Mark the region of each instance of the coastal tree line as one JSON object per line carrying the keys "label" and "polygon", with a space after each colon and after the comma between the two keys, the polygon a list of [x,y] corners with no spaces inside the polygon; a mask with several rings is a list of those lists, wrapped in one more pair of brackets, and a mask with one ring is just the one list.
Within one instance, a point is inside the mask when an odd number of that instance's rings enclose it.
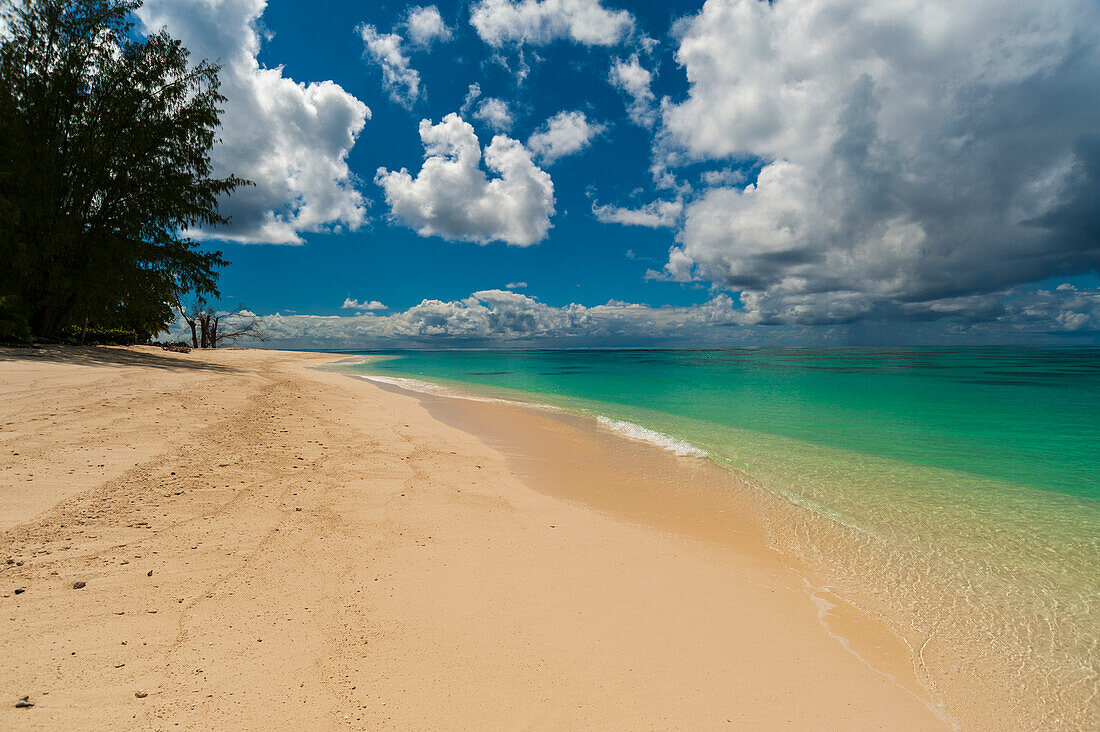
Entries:
{"label": "coastal tree line", "polygon": [[91,333],[120,332],[143,342],[168,328],[188,295],[206,312],[202,336],[212,348],[241,327],[218,333],[232,314],[215,312],[205,304],[218,297],[217,269],[227,264],[221,252],[202,247],[186,233],[197,228],[208,230],[229,222],[218,210],[219,198],[251,183],[235,176],[215,177],[210,158],[224,98],[219,92],[219,65],[203,60],[192,64],[188,50],[164,31],[144,36],[134,32],[133,20],[138,0],[0,0],[0,265],[0,339],[77,339]]}

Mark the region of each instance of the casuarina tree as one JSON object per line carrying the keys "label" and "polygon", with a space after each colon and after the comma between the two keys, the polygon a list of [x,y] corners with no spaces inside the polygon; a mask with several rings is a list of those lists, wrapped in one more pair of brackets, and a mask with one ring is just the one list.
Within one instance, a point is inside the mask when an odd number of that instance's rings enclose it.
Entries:
{"label": "casuarina tree", "polygon": [[127,328],[148,338],[173,319],[173,306],[183,294],[216,295],[216,269],[226,263],[220,252],[202,249],[186,232],[215,227],[228,221],[219,213],[218,200],[246,182],[233,176],[213,178],[209,153],[216,140],[221,104],[216,63],[192,63],[187,50],[163,30],[144,37],[133,28],[135,0],[0,0],[0,160],[0,290],[9,318],[25,318],[35,337],[55,337],[73,327]]}

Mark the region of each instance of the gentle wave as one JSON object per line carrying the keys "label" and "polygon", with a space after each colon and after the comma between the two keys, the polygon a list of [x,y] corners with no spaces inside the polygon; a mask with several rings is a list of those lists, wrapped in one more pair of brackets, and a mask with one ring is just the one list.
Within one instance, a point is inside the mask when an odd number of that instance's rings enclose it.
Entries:
{"label": "gentle wave", "polygon": [[409,391],[470,401],[532,407],[549,411],[561,412],[559,408],[549,404],[530,402],[500,398],[478,396],[470,393],[438,384],[409,378],[374,375],[354,374],[355,378],[393,386]]}
{"label": "gentle wave", "polygon": [[[355,374],[356,378],[397,387],[414,392],[478,402],[503,404],[530,407],[549,411],[562,412],[561,408],[549,404],[480,396],[439,384],[403,377]],[[669,451],[679,456],[704,458],[711,457],[710,453],[696,446],[667,434],[650,429],[637,424],[600,415],[595,415],[596,421],[602,426],[630,439],[645,442]]]}
{"label": "gentle wave", "polygon": [[642,441],[658,446],[680,456],[700,457],[704,458],[710,457],[710,453],[692,444],[669,435],[636,424],[599,415],[596,419],[599,424],[607,428],[631,439]]}
{"label": "gentle wave", "polygon": [[411,391],[441,396],[461,397],[468,396],[439,385],[409,378],[356,374],[355,377],[367,381],[395,386]]}

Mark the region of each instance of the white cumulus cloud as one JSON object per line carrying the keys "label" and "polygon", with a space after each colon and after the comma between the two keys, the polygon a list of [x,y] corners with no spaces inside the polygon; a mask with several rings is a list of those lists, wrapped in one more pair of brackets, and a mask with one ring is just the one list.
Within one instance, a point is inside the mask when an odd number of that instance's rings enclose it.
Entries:
{"label": "white cumulus cloud", "polygon": [[479,0],[471,10],[470,23],[484,42],[495,47],[511,44],[545,45],[560,39],[566,39],[582,45],[609,46],[620,44],[634,29],[634,18],[629,12],[621,10],[608,10],[597,0]]}
{"label": "white cumulus cloud", "polygon": [[231,217],[230,225],[208,232],[192,232],[197,238],[230,240],[245,243],[301,244],[300,233],[357,228],[367,220],[365,204],[345,161],[371,113],[367,106],[331,81],[301,83],[284,76],[281,68],[263,68],[256,59],[261,46],[256,24],[266,8],[266,0],[149,0],[136,12],[144,29],[150,32],[165,27],[191,51],[193,60],[207,59],[222,64],[221,91],[226,97],[219,142],[211,153],[215,175],[233,174],[253,181],[256,186],[242,188],[220,203],[222,213]]}
{"label": "white cumulus cloud", "polygon": [[682,202],[678,200],[672,201],[665,201],[657,200],[636,208],[630,208],[593,204],[592,210],[597,219],[603,223],[614,223],[624,225],[657,228],[663,227],[672,228],[676,226],[679,221],[683,208]]}
{"label": "white cumulus cloud", "polygon": [[452,31],[443,20],[439,10],[435,5],[429,6],[415,6],[409,10],[405,24],[410,42],[417,46],[426,48],[436,42],[446,42],[452,38]]}
{"label": "white cumulus cloud", "polygon": [[514,117],[508,103],[498,98],[490,97],[483,98],[480,85],[475,83],[469,86],[461,111],[462,116],[470,116],[484,123],[496,132],[508,132],[514,124]]}
{"label": "white cumulus cloud", "polygon": [[383,85],[394,101],[406,107],[411,107],[420,96],[420,73],[410,65],[410,59],[403,46],[403,39],[397,33],[380,33],[373,25],[363,24],[357,29],[365,45],[365,55],[382,70]]}
{"label": "white cumulus cloud", "polygon": [[584,112],[574,111],[563,111],[550,118],[540,130],[529,137],[527,146],[544,164],[551,164],[561,158],[578,152],[588,147],[594,137],[606,129],[603,125],[589,122]]}
{"label": "white cumulus cloud", "polygon": [[342,309],[346,309],[365,310],[370,311],[387,309],[384,304],[377,300],[367,300],[361,301],[348,297],[341,306]]}
{"label": "white cumulus cloud", "polygon": [[383,189],[393,218],[424,236],[439,236],[446,239],[484,243],[499,241],[518,246],[528,246],[546,239],[554,209],[554,190],[551,177],[532,162],[531,154],[519,141],[498,134],[484,150],[485,165],[496,177],[489,177],[481,166],[482,150],[473,127],[453,112],[436,125],[423,119],[418,128],[425,150],[425,159],[419,173],[414,177],[404,168],[399,171],[377,170],[376,181]]}
{"label": "white cumulus cloud", "polygon": [[609,75],[609,82],[628,97],[627,108],[631,120],[643,127],[652,127],[657,119],[657,108],[655,95],[651,89],[652,73],[641,65],[637,54],[633,54],[628,60],[616,59],[612,64]]}
{"label": "white cumulus cloud", "polygon": [[506,132],[510,130],[514,121],[510,109],[505,101],[495,98],[486,98],[479,103],[473,116],[482,121],[495,131]]}
{"label": "white cumulus cloud", "polygon": [[1056,275],[1086,272],[1100,266],[1100,222],[1095,204],[1100,186],[1100,6],[1091,0],[1006,4],[997,0],[901,2],[890,0],[707,0],[698,14],[678,24],[678,59],[691,85],[685,100],[664,104],[658,151],[669,165],[701,160],[734,162],[757,159],[764,167],[748,186],[712,177],[712,186],[685,208],[683,228],[663,276],[704,280],[744,292],[742,302],[761,322],[822,323],[896,314],[917,318],[935,316],[946,299],[997,291]]}

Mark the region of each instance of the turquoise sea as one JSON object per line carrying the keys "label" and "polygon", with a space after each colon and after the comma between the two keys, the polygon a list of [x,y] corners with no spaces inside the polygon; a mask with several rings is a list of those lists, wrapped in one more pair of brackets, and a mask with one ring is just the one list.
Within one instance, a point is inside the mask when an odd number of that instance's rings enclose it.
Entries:
{"label": "turquoise sea", "polygon": [[815,569],[832,592],[889,621],[914,649],[914,661],[925,685],[951,708],[953,690],[999,689],[1027,726],[1074,729],[1096,725],[1100,643],[1100,384],[1100,349],[835,350],[831,349],[757,349],[751,350],[505,351],[388,352],[349,368],[367,374],[414,379],[495,397],[547,404],[599,417],[605,427],[684,451],[685,442],[751,479],[757,487],[796,509],[763,518],[774,545]]}

